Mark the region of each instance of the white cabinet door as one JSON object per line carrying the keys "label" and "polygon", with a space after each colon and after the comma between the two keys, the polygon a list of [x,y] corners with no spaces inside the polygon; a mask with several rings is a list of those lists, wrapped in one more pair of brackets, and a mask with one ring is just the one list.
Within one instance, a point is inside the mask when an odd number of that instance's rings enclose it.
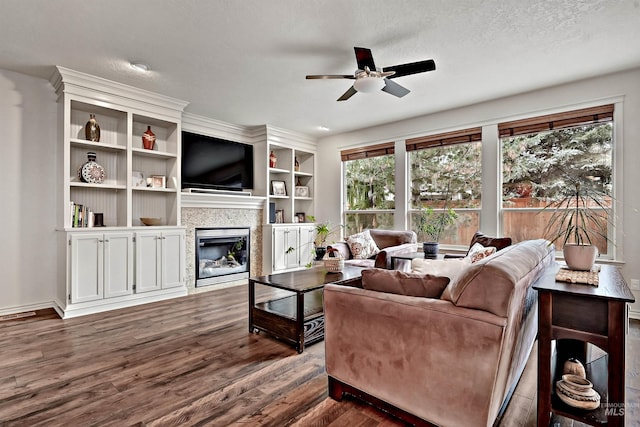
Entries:
{"label": "white cabinet door", "polygon": [[104,261],[104,297],[107,298],[133,294],[133,237],[132,233],[122,232],[117,233],[109,233],[104,235],[103,243]]}
{"label": "white cabinet door", "polygon": [[287,268],[287,264],[286,251],[288,247],[286,238],[287,232],[286,234],[287,229],[282,227],[274,227],[272,233],[273,231],[273,243],[272,247],[273,265],[273,271],[283,270]]}
{"label": "white cabinet door", "polygon": [[78,303],[96,300],[103,298],[103,273],[104,269],[103,254],[103,234],[93,233],[80,233],[71,235],[71,288],[70,303]]}
{"label": "white cabinet door", "polygon": [[71,235],[71,303],[78,303],[131,294],[133,289],[133,255],[132,233],[119,232],[117,233],[79,233]]}
{"label": "white cabinet door", "polygon": [[184,271],[185,267],[184,263],[185,253],[185,249],[184,245],[185,234],[183,230],[178,230],[174,231],[166,231],[162,233],[162,258],[161,262],[162,270],[162,288],[170,288],[182,286],[184,282]]}
{"label": "white cabinet door", "polygon": [[315,255],[314,249],[315,227],[313,226],[300,226],[300,239],[299,237],[300,245],[299,255],[300,257],[300,266],[304,267],[313,262]]}
{"label": "white cabinet door", "polygon": [[[305,254],[308,253],[305,242],[302,241],[300,235],[300,227],[273,227],[273,271],[284,270],[295,268],[299,268],[301,259],[306,260]],[[306,262],[302,264],[304,266]]]}
{"label": "white cabinet door", "polygon": [[299,232],[298,228],[287,228],[285,232],[285,237],[286,241],[285,246],[285,260],[286,268],[296,268],[300,266],[300,253],[299,236]]}
{"label": "white cabinet door", "polygon": [[162,236],[160,232],[136,232],[135,251],[136,265],[135,284],[136,293],[146,292],[156,290],[160,290],[162,281],[161,256],[162,251],[161,238]]}

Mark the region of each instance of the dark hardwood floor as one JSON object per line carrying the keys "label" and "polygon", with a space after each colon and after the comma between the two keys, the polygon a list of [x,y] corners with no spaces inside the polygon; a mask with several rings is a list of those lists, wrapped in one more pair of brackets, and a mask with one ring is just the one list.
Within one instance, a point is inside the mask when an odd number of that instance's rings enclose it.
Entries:
{"label": "dark hardwood floor", "polygon": [[[312,345],[299,355],[292,347],[263,334],[257,335],[248,332],[247,287],[236,287],[193,295],[172,300],[62,321],[52,310],[38,311],[37,315],[0,321],[0,426],[126,426],[130,425],[173,426],[207,425],[214,426],[403,426],[401,422],[373,408],[350,399],[337,402],[327,397],[327,379],[324,369],[324,346],[322,342]],[[535,426],[536,370],[532,356],[500,426]],[[640,323],[633,321],[629,337],[627,401],[636,402],[636,410],[628,413],[627,425],[638,425],[639,372]]]}

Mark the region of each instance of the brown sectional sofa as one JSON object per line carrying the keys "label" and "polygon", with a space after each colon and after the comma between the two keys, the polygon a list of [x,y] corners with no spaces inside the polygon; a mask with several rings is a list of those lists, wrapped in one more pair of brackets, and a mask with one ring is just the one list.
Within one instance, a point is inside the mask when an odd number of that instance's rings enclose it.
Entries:
{"label": "brown sectional sofa", "polygon": [[394,253],[407,252],[415,250],[417,241],[416,233],[412,231],[406,231],[386,230],[370,229],[370,234],[380,251],[374,258],[368,259],[354,259],[348,244],[345,242],[336,242],[328,247],[338,249],[341,254],[345,259],[345,264],[366,267],[391,269],[391,257]]}
{"label": "brown sectional sofa", "polygon": [[329,394],[339,401],[345,391],[391,412],[414,424],[449,426],[492,426],[514,389],[527,361],[537,334],[537,296],[531,285],[544,274],[554,271],[554,247],[544,240],[531,240],[512,245],[470,266],[446,287],[440,298],[414,297],[331,284],[324,287],[326,367],[329,378]]}

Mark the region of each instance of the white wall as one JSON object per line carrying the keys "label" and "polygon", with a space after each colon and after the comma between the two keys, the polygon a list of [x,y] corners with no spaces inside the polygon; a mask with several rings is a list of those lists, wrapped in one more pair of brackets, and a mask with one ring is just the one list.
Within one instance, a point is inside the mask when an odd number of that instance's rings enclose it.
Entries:
{"label": "white wall", "polygon": [[[622,241],[618,248],[620,257],[625,263],[621,268],[628,285],[631,278],[640,278],[640,263],[636,262],[640,252],[640,192],[636,186],[640,181],[640,169],[637,164],[640,159],[640,68],[628,71],[576,82],[451,110],[325,138],[318,142],[318,163],[322,165],[323,174],[321,178],[322,184],[316,192],[317,217],[321,220],[328,220],[335,224],[340,223],[340,165],[339,151],[344,148],[397,140],[420,135],[475,126],[493,126],[500,121],[565,110],[582,106],[593,105],[614,99],[622,100],[623,107],[622,124],[622,135],[616,133],[616,141],[622,143],[623,155],[617,156],[622,161],[622,193],[616,195],[623,206],[621,214],[622,232],[618,236]],[[640,315],[640,303],[635,303],[631,308]],[[636,292],[636,299],[640,298],[640,292]]]}
{"label": "white wall", "polygon": [[0,169],[3,177],[0,181],[2,238],[0,238],[0,314],[46,307],[51,307],[57,278],[55,230],[56,174],[55,150],[57,141],[57,110],[54,90],[47,80],[34,78],[0,69]]}

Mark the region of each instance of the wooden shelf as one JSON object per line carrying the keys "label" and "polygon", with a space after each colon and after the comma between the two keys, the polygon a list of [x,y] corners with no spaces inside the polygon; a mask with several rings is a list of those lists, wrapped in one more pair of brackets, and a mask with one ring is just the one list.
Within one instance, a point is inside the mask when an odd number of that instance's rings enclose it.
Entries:
{"label": "wooden shelf", "polygon": [[153,150],[149,150],[142,148],[143,149],[137,148],[132,148],[132,152],[134,155],[147,156],[145,157],[167,158],[177,158],[177,155],[173,153],[157,151]]}
{"label": "wooden shelf", "polygon": [[132,187],[132,191],[151,192],[172,193],[176,193],[179,191],[176,189],[172,188],[150,187],[145,187],[139,186],[141,187]]}
{"label": "wooden shelf", "polygon": [[[296,320],[296,296],[294,295],[255,304],[255,308],[263,311],[281,316],[292,320]],[[305,293],[303,314],[304,313],[304,322],[311,320],[316,317],[323,315],[323,298],[322,289]]]}
{"label": "wooden shelf", "polygon": [[71,137],[70,142],[71,146],[75,148],[79,148],[91,150],[100,150],[121,151],[125,151],[127,147],[122,145],[105,143],[91,141],[72,138]]}
{"label": "wooden shelf", "polygon": [[280,174],[287,174],[291,172],[290,170],[278,168],[269,168],[269,172],[271,173]]}
{"label": "wooden shelf", "polygon": [[126,185],[122,184],[110,184],[108,183],[98,184],[81,182],[70,182],[70,187],[87,188],[102,190],[126,190]]}

